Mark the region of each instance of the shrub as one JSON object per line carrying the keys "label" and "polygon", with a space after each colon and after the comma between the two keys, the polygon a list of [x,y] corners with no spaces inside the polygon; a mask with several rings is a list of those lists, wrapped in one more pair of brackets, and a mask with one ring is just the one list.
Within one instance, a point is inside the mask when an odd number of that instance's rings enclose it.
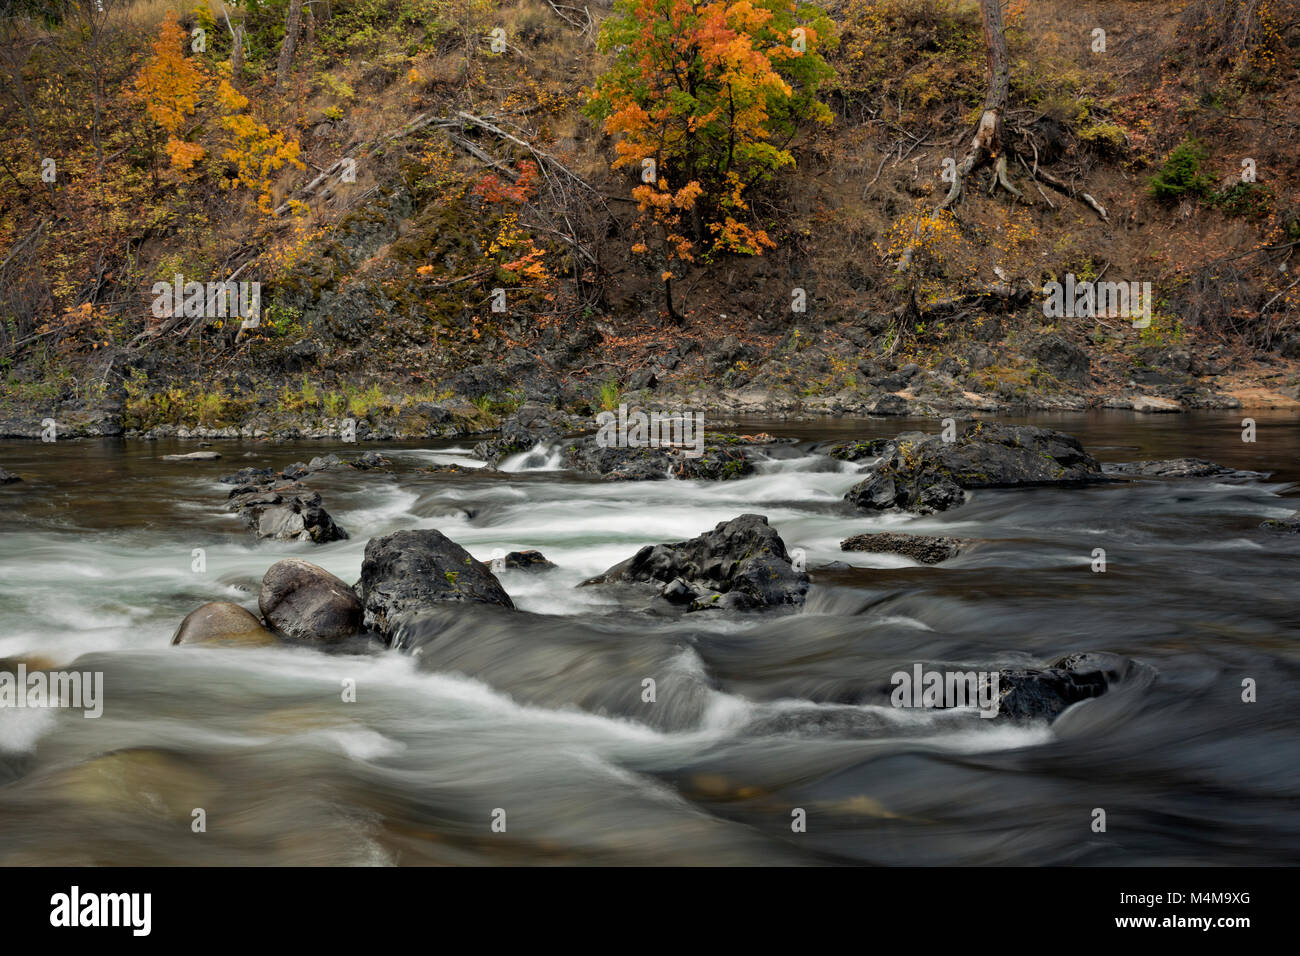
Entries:
{"label": "shrub", "polygon": [[1149,187],[1152,196],[1159,201],[1173,201],[1189,196],[1195,198],[1205,195],[1213,185],[1213,178],[1201,171],[1202,164],[1208,157],[1208,150],[1200,141],[1188,139],[1181,143],[1170,152],[1161,168],[1150,180]]}

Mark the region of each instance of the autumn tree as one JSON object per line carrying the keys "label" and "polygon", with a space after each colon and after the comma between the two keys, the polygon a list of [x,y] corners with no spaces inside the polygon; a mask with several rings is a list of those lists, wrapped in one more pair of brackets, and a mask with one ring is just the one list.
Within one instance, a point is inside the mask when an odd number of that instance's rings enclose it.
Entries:
{"label": "autumn tree", "polygon": [[272,129],[249,111],[250,100],[233,87],[229,80],[222,79],[217,94],[217,103],[222,113],[220,123],[230,136],[230,146],[221,157],[235,169],[225,182],[228,187],[244,186],[256,193],[257,208],[264,214],[271,215],[273,211],[271,196],[274,174],[287,167],[306,168],[299,157],[300,145],[297,140]]}
{"label": "autumn tree", "polygon": [[601,50],[617,52],[611,69],[594,86],[586,109],[610,135],[619,136],[613,168],[632,168],[642,178],[634,193],[645,238],[634,249],[658,256],[669,314],[678,319],[672,300],[673,271],[703,250],[757,254],[775,245],[750,209],[749,190],[795,162],[789,147],[803,122],[831,122],[830,110],[816,98],[819,85],[833,73],[818,51],[832,40],[832,23],[818,8],[790,0],[714,0],[620,0],[601,31]]}
{"label": "autumn tree", "polygon": [[183,50],[188,39],[174,11],[169,11],[162,24],[158,36],[151,46],[152,52],[132,84],[133,95],[143,104],[148,115],[168,134],[167,149],[173,168],[185,171],[204,155],[202,147],[185,141],[182,128],[199,103],[206,77],[201,67],[184,55]]}

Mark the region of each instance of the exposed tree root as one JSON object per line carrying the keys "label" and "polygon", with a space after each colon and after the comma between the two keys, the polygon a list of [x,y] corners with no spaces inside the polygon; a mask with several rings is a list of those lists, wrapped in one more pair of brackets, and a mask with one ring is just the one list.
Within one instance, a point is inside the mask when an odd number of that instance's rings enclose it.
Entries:
{"label": "exposed tree root", "polygon": [[[1095,211],[1103,221],[1108,221],[1106,209],[1089,194],[1081,192],[1039,168],[1037,150],[1034,146],[1034,164],[1031,170],[1019,154],[1007,144],[1003,123],[1009,92],[1009,65],[1000,0],[980,0],[989,66],[989,86],[980,120],[967,152],[955,169],[953,181],[946,196],[933,211],[932,217],[954,206],[961,198],[967,178],[978,169],[989,163],[993,163],[993,174],[989,188],[990,195],[1000,187],[1019,200],[1025,198],[1008,177],[1007,155],[1017,156],[1035,184],[1039,181],[1073,198],[1078,198]],[[913,238],[901,256],[896,271],[902,273],[910,270],[919,242],[920,226],[918,222]],[[1015,131],[1032,144],[1028,131],[1017,127]]]}

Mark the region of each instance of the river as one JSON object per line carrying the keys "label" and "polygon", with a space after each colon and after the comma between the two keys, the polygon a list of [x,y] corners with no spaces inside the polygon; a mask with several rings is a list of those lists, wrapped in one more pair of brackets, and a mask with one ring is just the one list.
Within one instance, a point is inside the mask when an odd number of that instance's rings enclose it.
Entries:
{"label": "river", "polygon": [[[886,436],[936,423],[893,419],[740,420],[739,429],[795,437],[752,477],[728,482],[594,482],[556,471],[543,454],[507,460],[507,473],[423,473],[421,465],[472,464],[470,440],[369,445],[394,460],[393,472],[326,472],[309,480],[351,539],[327,545],[256,541],[223,506],[228,489],[216,479],[243,466],[283,466],[358,445],[214,442],[220,462],[161,462],[195,444],[125,441],[0,444],[0,463],[25,481],[0,488],[0,665],[104,673],[104,714],[92,720],[73,710],[0,708],[0,865],[461,864],[932,864],[1235,865],[1300,863],[1300,604],[1295,595],[1300,536],[1261,532],[1260,520],[1291,514],[1300,470],[1300,420],[1260,412],[1255,443],[1242,442],[1241,415],[1100,413],[1016,418],[1074,433],[1103,462],[1194,455],[1272,475],[1264,480],[1141,481],[1081,488],[980,491],[961,509],[930,517],[859,514],[840,499],[862,468],[806,453],[817,439]],[[484,561],[496,550],[540,549],[559,569],[499,575],[520,611],[467,607],[447,611],[441,630],[402,649],[217,648],[168,646],[180,618],[206,600],[232,600],[254,609],[260,575],[278,558],[299,555],[355,582],[367,538],[405,528],[437,528]],[[575,585],[653,542],[684,540],[747,511],[765,515],[791,548],[805,549],[814,587],[799,611],[653,616],[643,595]],[[982,720],[972,711],[897,710],[888,705],[889,674],[915,665],[972,669],[1042,664],[1075,650],[1109,650],[1152,666],[1156,676],[1075,706],[1053,723]],[[942,566],[924,567],[896,555],[839,552],[842,537],[879,529],[959,535],[979,544]],[[1242,702],[1242,679],[1256,681],[1258,700]],[[1106,550],[1106,572],[1093,572],[1095,548]],[[1106,832],[1094,831],[1095,809],[1106,811]]]}

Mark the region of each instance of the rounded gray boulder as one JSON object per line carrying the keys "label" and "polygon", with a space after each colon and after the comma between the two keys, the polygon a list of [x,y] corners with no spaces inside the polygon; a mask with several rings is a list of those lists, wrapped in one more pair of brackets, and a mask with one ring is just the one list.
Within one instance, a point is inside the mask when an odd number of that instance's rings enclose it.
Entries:
{"label": "rounded gray boulder", "polygon": [[256,616],[238,605],[228,602],[209,602],[199,607],[186,616],[173,636],[171,643],[175,645],[193,645],[266,646],[278,643],[274,635],[263,626]]}
{"label": "rounded gray boulder", "polygon": [[262,581],[258,599],[259,609],[270,626],[283,635],[295,641],[333,643],[355,635],[361,629],[362,603],[352,589],[343,581],[317,565],[300,559],[292,558],[278,561],[269,568]]}

